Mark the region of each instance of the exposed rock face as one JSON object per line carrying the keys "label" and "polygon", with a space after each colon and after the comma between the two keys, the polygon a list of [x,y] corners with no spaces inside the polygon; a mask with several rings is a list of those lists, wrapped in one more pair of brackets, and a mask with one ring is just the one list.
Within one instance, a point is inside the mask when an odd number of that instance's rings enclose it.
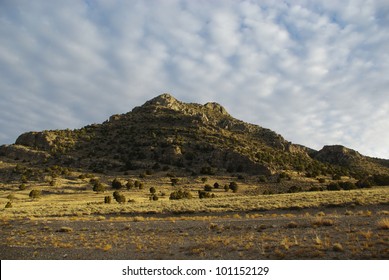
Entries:
{"label": "exposed rock face", "polygon": [[43,162],[49,159],[50,158],[50,154],[44,151],[34,150],[24,146],[20,145],[2,145],[4,146],[0,146],[0,155],[10,158],[14,159],[30,161],[31,162]]}
{"label": "exposed rock face", "polygon": [[317,153],[314,157],[318,160],[324,162],[341,165],[348,165],[353,163],[354,162],[362,159],[362,155],[358,153],[358,152],[340,145],[329,145],[325,146],[319,151]]}
{"label": "exposed rock face", "polygon": [[54,133],[44,132],[26,132],[28,133],[24,133],[18,137],[15,143],[17,145],[27,146],[36,149],[41,149],[46,151],[50,150],[53,143],[53,142],[57,137]]}

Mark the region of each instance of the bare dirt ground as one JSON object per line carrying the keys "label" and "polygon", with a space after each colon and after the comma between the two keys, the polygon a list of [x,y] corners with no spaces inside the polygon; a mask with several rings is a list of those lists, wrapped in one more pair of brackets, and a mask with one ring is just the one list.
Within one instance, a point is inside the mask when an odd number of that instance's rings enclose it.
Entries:
{"label": "bare dirt ground", "polygon": [[147,214],[134,216],[112,215],[84,217],[35,218],[3,218],[0,222],[1,226],[0,239],[0,259],[173,259],[389,259],[389,230],[379,226],[380,221],[388,219],[389,205],[369,205],[367,206],[341,207],[328,207],[294,210],[273,210],[261,212],[231,212],[212,214],[183,214],[177,215]]}

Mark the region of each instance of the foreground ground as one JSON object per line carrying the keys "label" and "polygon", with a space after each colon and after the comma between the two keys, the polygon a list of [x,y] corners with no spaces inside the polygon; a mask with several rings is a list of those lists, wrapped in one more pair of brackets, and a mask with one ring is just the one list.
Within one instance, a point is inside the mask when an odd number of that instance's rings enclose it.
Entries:
{"label": "foreground ground", "polygon": [[13,219],[5,218],[1,220],[0,259],[389,259],[388,207],[384,205],[366,206],[341,207],[293,210],[275,210],[260,212],[237,212],[233,213],[160,215],[153,214],[135,215],[118,215],[60,218],[19,218]]}
{"label": "foreground ground", "polygon": [[[45,170],[0,161],[0,216],[0,259],[389,259],[389,190],[388,186],[338,191],[326,191],[325,184],[337,181],[329,177],[321,178],[324,183],[316,178],[306,178],[296,173],[291,174],[289,179],[263,181],[257,177],[225,175],[221,176],[173,176],[164,172],[141,176],[135,173],[110,175],[81,173],[52,167]],[[132,182],[130,188],[127,184],[119,191],[125,198],[124,203],[114,201],[112,183],[117,177],[124,183]],[[169,199],[172,193],[177,191],[188,192],[191,198],[175,200]],[[102,183],[106,188],[105,192],[93,190],[92,178]],[[240,189],[234,191],[227,187],[232,181],[236,181]],[[200,199],[198,194],[208,188],[209,198]],[[31,196],[31,191],[39,191],[39,197]],[[111,198],[111,203],[104,203],[107,196]],[[297,193],[288,193],[292,189]],[[172,178],[177,178],[175,185]]]}

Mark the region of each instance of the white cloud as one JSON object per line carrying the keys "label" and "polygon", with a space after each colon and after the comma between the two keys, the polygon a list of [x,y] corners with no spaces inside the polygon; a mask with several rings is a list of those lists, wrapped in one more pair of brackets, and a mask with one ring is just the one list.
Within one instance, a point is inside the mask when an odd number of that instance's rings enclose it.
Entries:
{"label": "white cloud", "polygon": [[209,101],[222,103],[235,117],[273,129],[289,140],[319,149],[326,144],[343,144],[366,154],[389,158],[389,149],[385,141],[388,137],[389,102],[387,92],[389,85],[389,32],[387,28],[389,6],[386,1],[265,1],[166,1],[1,1],[0,6],[0,143],[10,143],[23,131],[68,127],[72,128],[104,120],[111,114],[125,112],[160,93],[169,92],[184,101],[203,103]]}

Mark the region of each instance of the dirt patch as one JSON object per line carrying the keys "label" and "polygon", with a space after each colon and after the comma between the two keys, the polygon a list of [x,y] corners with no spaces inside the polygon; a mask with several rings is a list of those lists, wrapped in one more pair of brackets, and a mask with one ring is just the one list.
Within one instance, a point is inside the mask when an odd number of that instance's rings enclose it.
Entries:
{"label": "dirt patch", "polygon": [[1,220],[0,259],[389,259],[389,231],[378,226],[379,221],[388,217],[388,207],[383,205],[371,206],[346,207],[294,210],[279,210],[260,212],[252,212],[220,213],[216,215],[197,214],[174,215],[168,216],[148,215],[132,217],[112,216],[105,216],[82,218],[19,219],[15,220],[5,219]]}

